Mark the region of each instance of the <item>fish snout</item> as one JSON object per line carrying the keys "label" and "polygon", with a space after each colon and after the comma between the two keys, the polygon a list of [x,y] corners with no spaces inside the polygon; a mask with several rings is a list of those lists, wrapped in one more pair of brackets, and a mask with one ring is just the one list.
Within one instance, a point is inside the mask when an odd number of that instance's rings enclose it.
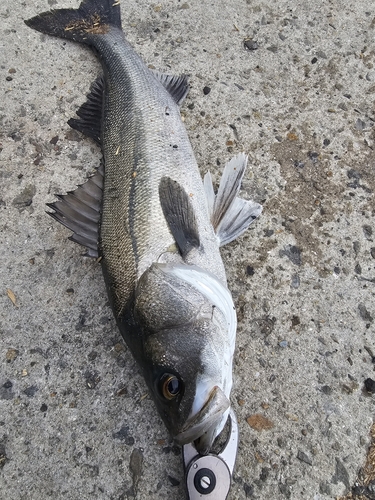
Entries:
{"label": "fish snout", "polygon": [[208,453],[214,441],[224,424],[229,412],[230,402],[224,392],[216,385],[211,391],[206,401],[200,411],[188,419],[178,434],[174,438],[177,444],[182,445],[194,442],[198,452],[203,455]]}

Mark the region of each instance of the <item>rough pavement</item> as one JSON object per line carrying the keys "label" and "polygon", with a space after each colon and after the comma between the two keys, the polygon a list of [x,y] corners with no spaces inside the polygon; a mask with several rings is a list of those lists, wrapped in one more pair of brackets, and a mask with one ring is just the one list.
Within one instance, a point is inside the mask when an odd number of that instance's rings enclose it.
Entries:
{"label": "rough pavement", "polygon": [[[248,152],[251,167],[243,184],[243,194],[265,204],[262,216],[242,238],[222,250],[239,317],[232,400],[240,425],[240,446],[230,499],[331,499],[350,492],[360,467],[364,465],[375,408],[374,386],[375,250],[374,193],[375,15],[372,1],[308,1],[202,0],[149,2],[129,0],[122,2],[123,28],[132,44],[150,66],[173,73],[189,73],[192,88],[182,110],[202,174],[209,168],[217,180],[226,161],[239,151]],[[88,48],[33,32],[22,21],[49,8],[78,7],[77,0],[35,0],[27,2],[2,1],[0,8],[0,246],[0,499],[183,499],[184,483],[181,460],[154,408],[140,373],[118,332],[109,307],[99,264],[82,256],[82,249],[68,240],[69,232],[45,215],[46,203],[82,182],[98,164],[100,155],[94,143],[68,128],[67,120],[73,117],[100,68]]]}

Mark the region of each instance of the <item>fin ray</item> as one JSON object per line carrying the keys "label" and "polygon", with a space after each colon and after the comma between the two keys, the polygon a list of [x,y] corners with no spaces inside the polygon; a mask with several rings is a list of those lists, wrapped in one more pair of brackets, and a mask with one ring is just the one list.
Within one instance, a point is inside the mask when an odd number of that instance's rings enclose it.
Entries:
{"label": "fin ray", "polygon": [[159,198],[166,221],[183,257],[193,248],[198,248],[200,244],[196,220],[192,205],[188,195],[178,182],[168,177],[163,177],[160,182],[159,187]]}
{"label": "fin ray", "polygon": [[104,78],[102,74],[91,84],[89,95],[88,93],[86,102],[82,104],[76,113],[79,117],[79,119],[73,118],[69,119],[68,123],[70,127],[90,137],[100,146],[101,126],[104,89]]}
{"label": "fin ray", "polygon": [[99,257],[98,245],[100,216],[103,186],[104,180],[104,168],[102,163],[96,173],[83,184],[77,187],[76,190],[69,192],[65,195],[58,195],[58,201],[46,205],[55,212],[47,212],[48,214],[73,232],[69,239],[87,248],[86,255],[95,258]]}
{"label": "fin ray", "polygon": [[154,75],[170,94],[175,101],[177,105],[181,106],[189,90],[189,84],[187,75],[178,75],[180,76],[170,75],[157,71],[153,71]]}
{"label": "fin ray", "polygon": [[260,214],[262,210],[262,206],[255,202],[242,199],[237,196],[241,187],[241,183],[247,164],[247,156],[241,153],[230,160],[226,165],[224,169],[217,194],[215,195],[212,183],[211,175],[208,171],[204,178],[204,187],[212,224],[221,246],[225,245],[240,236]]}

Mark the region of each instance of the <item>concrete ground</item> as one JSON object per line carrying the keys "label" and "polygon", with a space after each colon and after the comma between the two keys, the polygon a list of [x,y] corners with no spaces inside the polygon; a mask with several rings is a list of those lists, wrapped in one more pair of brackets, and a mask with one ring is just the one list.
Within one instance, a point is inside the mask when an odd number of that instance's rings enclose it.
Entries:
{"label": "concrete ground", "polygon": [[[351,492],[366,457],[375,410],[374,380],[375,256],[374,188],[375,16],[371,0],[302,2],[242,0],[168,0],[152,3],[142,0],[122,0],[123,29],[146,63],[156,68],[190,75],[192,89],[181,111],[203,174],[209,168],[217,180],[225,162],[239,151],[248,152],[251,166],[243,184],[243,194],[265,204],[262,216],[242,238],[222,250],[239,317],[232,401],[240,426],[240,446],[230,499],[333,499]],[[22,21],[49,8],[78,7],[78,0],[35,0],[27,2],[3,0],[0,7],[0,211],[0,367],[0,496],[2,500],[78,499],[179,499],[184,497],[184,479],[179,448],[174,447],[155,409],[139,371],[118,332],[106,296],[100,265],[82,256],[82,249],[66,239],[70,233],[45,214],[46,204],[84,180],[99,163],[100,153],[91,141],[68,128],[67,119],[73,117],[100,68],[88,48],[33,32]],[[362,488],[363,499],[374,498],[374,483]]]}

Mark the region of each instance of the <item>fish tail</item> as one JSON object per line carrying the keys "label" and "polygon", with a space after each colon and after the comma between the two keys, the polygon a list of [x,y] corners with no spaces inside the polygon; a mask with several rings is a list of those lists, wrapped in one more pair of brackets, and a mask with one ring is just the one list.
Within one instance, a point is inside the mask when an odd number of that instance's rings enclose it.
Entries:
{"label": "fish tail", "polygon": [[112,25],[121,28],[120,0],[83,0],[78,9],[61,9],[45,12],[25,21],[26,25],[45,34],[63,38],[71,39],[75,41],[91,45],[93,37],[106,34]]}

